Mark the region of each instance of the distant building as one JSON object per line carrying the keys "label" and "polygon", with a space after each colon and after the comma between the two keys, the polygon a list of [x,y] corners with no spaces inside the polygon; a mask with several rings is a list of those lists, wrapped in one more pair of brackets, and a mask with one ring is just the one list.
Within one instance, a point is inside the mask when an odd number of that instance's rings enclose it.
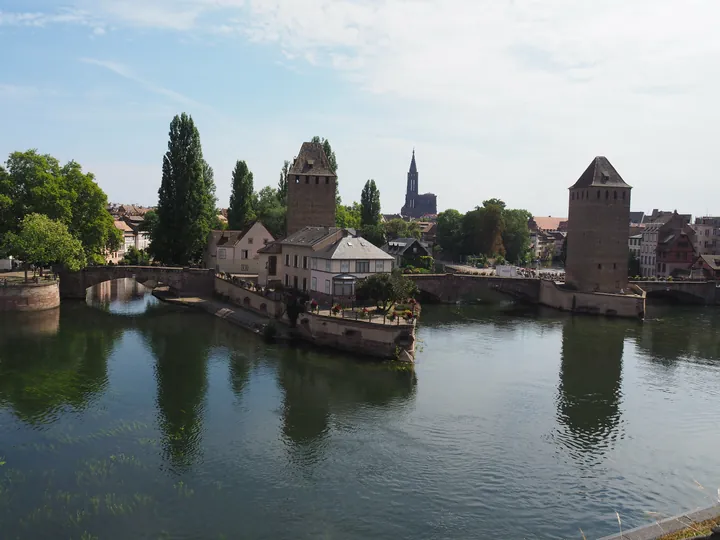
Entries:
{"label": "distant building", "polygon": [[642,238],[642,234],[638,233],[633,235],[629,237],[628,242],[628,246],[630,251],[634,256],[635,258],[640,259],[641,248]]}
{"label": "distant building", "polygon": [[695,249],[695,232],[686,221],[684,217],[674,213],[669,220],[658,229],[658,241],[657,250],[656,275],[661,277],[685,275],[689,274],[690,268],[697,257]]}
{"label": "distant building", "polygon": [[392,256],[396,262],[396,266],[401,267],[409,265],[416,266],[420,266],[420,257],[424,257],[431,256],[431,249],[426,245],[414,238],[399,238],[390,241],[382,248],[384,252]]}
{"label": "distant building", "polygon": [[652,213],[645,216],[641,231],[642,236],[640,257],[641,275],[644,277],[653,277],[658,275],[657,256],[657,251],[660,240],[659,229],[676,215],[676,223],[681,223],[689,224],[692,217],[688,214],[679,214],[674,211],[661,211],[654,209]]}
{"label": "distant building", "polygon": [[716,280],[720,280],[720,256],[705,254],[700,254],[691,266],[691,274],[693,278]]}
{"label": "distant building", "polygon": [[422,240],[428,248],[432,251],[433,246],[435,245],[437,234],[437,223],[428,221],[419,221],[418,226],[420,227],[421,237]]}
{"label": "distant building", "polygon": [[142,230],[142,225],[144,221],[144,217],[137,215],[124,215],[119,219],[114,219],[114,226],[123,234],[123,240],[118,250],[109,254],[106,261],[116,264],[122,260],[127,252],[132,248],[139,250],[147,251],[150,243],[150,234],[146,231]]}
{"label": "distant building", "polygon": [[630,203],[631,189],[605,157],[600,156],[595,158],[573,186],[569,190],[569,213],[567,231],[566,283],[582,291],[616,293],[628,287],[628,225],[630,221]]}
{"label": "distant building", "polygon": [[[561,249],[564,240],[564,236],[560,239],[555,233],[561,232],[565,233],[567,229],[567,218],[562,217],[542,216],[534,216],[528,221],[528,226],[530,233],[530,248],[533,255],[533,259],[545,259],[559,256],[559,249]],[[560,247],[557,247],[558,239],[560,240]]]}
{"label": "distant building", "polygon": [[437,199],[436,195],[431,193],[419,194],[419,185],[418,187],[419,176],[415,159],[415,152],[413,152],[409,171],[407,175],[407,186],[405,204],[400,212],[404,217],[420,218],[426,215],[437,215]]}
{"label": "distant building", "polygon": [[203,260],[206,268],[214,268],[216,272],[224,272],[234,274],[242,274],[259,275],[262,269],[258,250],[274,241],[273,236],[260,221],[254,221],[243,230],[215,230],[210,233]]}
{"label": "distant building", "polygon": [[630,224],[637,225],[641,225],[644,221],[645,217],[645,213],[640,211],[641,212],[630,212]]}
{"label": "distant building", "polygon": [[720,255],[720,217],[707,217],[696,218],[695,222],[692,226],[696,233],[695,249],[698,254]]}
{"label": "distant building", "polygon": [[329,162],[321,143],[304,142],[288,173],[287,216],[287,236],[291,235],[306,227],[335,227],[336,193],[337,176],[330,168]]}

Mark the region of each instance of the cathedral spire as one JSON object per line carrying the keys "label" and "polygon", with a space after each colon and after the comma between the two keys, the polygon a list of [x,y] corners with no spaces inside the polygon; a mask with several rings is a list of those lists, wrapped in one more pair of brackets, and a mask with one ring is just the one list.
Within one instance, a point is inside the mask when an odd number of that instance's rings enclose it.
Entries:
{"label": "cathedral spire", "polygon": [[417,173],[417,168],[415,158],[415,150],[413,147],[412,158],[410,168],[410,172],[413,173]]}

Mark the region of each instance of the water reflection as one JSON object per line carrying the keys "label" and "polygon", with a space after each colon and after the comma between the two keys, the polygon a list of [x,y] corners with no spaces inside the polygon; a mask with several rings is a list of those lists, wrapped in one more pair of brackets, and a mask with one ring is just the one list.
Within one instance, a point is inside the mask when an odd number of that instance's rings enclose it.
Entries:
{"label": "water reflection", "polygon": [[155,373],[157,385],[157,411],[161,430],[164,455],[174,469],[181,471],[190,467],[201,456],[202,426],[207,388],[207,363],[212,340],[212,334],[194,332],[197,317],[181,313],[167,315],[161,318],[149,319],[141,327],[141,331],[145,337],[155,359]]}
{"label": "water reflection", "polygon": [[102,282],[89,288],[86,295],[86,302],[92,306],[114,314],[126,314],[131,315],[144,313],[148,306],[158,302],[151,294],[151,290],[145,287],[130,277]]}
{"label": "water reflection", "polygon": [[557,401],[557,418],[561,428],[558,437],[564,446],[574,455],[601,455],[622,435],[620,405],[622,399],[621,388],[623,348],[627,323],[621,321],[589,317],[572,317],[563,325],[561,364]]}
{"label": "water reflection", "polygon": [[331,429],[333,416],[342,417],[362,409],[372,408],[397,409],[410,404],[416,388],[416,376],[413,370],[394,370],[385,365],[362,365],[344,358],[336,358],[301,349],[285,349],[280,352],[277,379],[283,393],[282,412],[282,432],[291,461],[308,465],[324,459],[324,451]]}
{"label": "water reflection", "polygon": [[98,321],[91,325],[85,321],[72,316],[73,311],[52,311],[9,316],[4,316],[0,323],[0,405],[8,405],[19,418],[31,424],[43,424],[51,421],[67,407],[77,410],[85,409],[92,398],[102,393],[108,384],[107,360],[122,332],[119,328]]}

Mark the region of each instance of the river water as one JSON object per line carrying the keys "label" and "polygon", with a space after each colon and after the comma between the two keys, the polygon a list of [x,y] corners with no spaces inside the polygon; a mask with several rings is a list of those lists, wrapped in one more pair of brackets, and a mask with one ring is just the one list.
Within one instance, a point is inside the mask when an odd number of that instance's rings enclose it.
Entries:
{"label": "river water", "polygon": [[646,323],[564,315],[550,311],[530,311],[508,305],[477,307],[425,307],[419,332],[421,346],[414,372],[334,354],[269,345],[253,335],[212,317],[160,304],[131,281],[100,285],[91,304],[69,303],[52,312],[0,317],[0,539],[46,539],[351,539],[582,538],[593,538],[618,531],[617,511],[625,529],[716,501],[720,474],[720,309],[651,307]]}

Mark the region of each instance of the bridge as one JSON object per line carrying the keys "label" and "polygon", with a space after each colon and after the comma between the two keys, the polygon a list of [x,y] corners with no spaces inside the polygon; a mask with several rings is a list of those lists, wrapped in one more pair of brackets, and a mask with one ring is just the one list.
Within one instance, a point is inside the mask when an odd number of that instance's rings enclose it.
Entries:
{"label": "bridge", "polygon": [[633,281],[632,283],[646,291],[648,299],[656,298],[669,300],[684,304],[715,305],[720,303],[720,288],[718,288],[719,283],[712,281]]}
{"label": "bridge", "polygon": [[406,276],[414,281],[423,296],[432,301],[443,303],[472,302],[481,301],[497,301],[509,297],[520,301],[537,304],[540,299],[540,278],[518,278],[464,274],[409,274]]}
{"label": "bridge", "polygon": [[87,289],[102,282],[125,278],[131,278],[144,285],[153,288],[161,284],[166,285],[174,292],[185,295],[211,296],[214,290],[214,269],[203,269],[175,267],[129,266],[91,266],[76,272],[61,271],[60,276],[60,299],[85,299]]}

